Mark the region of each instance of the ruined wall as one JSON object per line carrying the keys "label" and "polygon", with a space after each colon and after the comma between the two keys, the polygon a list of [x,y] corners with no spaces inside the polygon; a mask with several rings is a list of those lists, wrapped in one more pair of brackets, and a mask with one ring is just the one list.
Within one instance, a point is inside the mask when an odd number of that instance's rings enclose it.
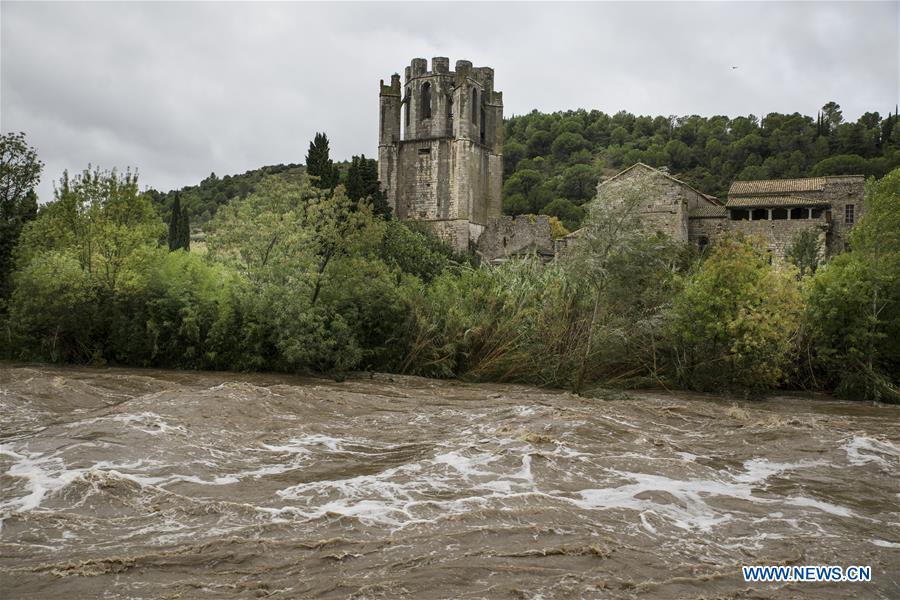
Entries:
{"label": "ruined wall", "polygon": [[523,215],[515,218],[510,216],[503,216],[490,219],[485,227],[477,243],[477,251],[484,257],[489,260],[520,254],[535,252],[546,257],[554,256],[554,242],[552,238],[549,217],[544,215],[537,216],[529,215]]}

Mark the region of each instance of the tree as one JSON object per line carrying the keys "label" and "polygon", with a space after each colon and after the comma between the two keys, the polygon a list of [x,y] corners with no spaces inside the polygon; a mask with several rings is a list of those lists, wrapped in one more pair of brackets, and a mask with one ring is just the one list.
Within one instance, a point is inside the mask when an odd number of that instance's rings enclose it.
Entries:
{"label": "tree", "polygon": [[310,142],[309,149],[306,156],[306,165],[308,174],[318,178],[315,182],[316,186],[322,189],[333,189],[338,183],[340,175],[339,171],[330,158],[329,142],[326,134],[317,132],[313,141]]}
{"label": "tree", "polygon": [[582,207],[576,205],[566,199],[559,198],[550,202],[542,209],[540,214],[549,215],[559,219],[566,229],[572,231],[579,228],[584,217],[585,212]]}
{"label": "tree", "polygon": [[835,155],[818,162],[812,169],[812,174],[818,176],[825,175],[868,174],[868,163],[863,157],[852,154]]}
{"label": "tree", "polygon": [[651,191],[647,182],[601,185],[597,199],[590,203],[587,216],[580,234],[566,259],[567,266],[572,272],[572,280],[587,286],[591,307],[587,331],[573,383],[576,392],[592,379],[590,366],[613,348],[620,348],[630,344],[647,348],[656,348],[652,338],[648,344],[637,343],[637,338],[654,337],[662,299],[671,293],[668,282],[677,253],[671,241],[663,235],[647,236],[642,227],[640,211]]}
{"label": "tree", "polygon": [[866,192],[865,212],[850,234],[852,252],[839,255],[817,272],[809,293],[809,313],[807,320],[812,326],[811,336],[823,377],[843,395],[855,398],[900,402],[900,298],[900,169],[896,169],[877,183],[870,180]]}
{"label": "tree", "polygon": [[179,223],[183,213],[180,200],[180,195],[176,194],[175,199],[172,205],[168,229],[168,245],[170,252],[181,248],[181,242],[180,235],[181,231]]}
{"label": "tree", "polygon": [[801,231],[795,235],[793,240],[786,252],[786,258],[799,269],[801,277],[815,273],[821,258],[822,250],[822,244],[820,238],[820,232],[810,228]]}
{"label": "tree", "polygon": [[25,133],[10,133],[0,135],[0,303],[11,291],[8,278],[12,268],[12,255],[24,225],[37,216],[37,197],[34,190],[39,182],[43,164],[38,158],[36,150],[26,144]]}
{"label": "tree", "polygon": [[669,320],[669,335],[673,351],[674,369],[680,384],[692,389],[711,391],[731,389],[759,392],[778,386],[787,379],[794,363],[803,305],[793,268],[778,264],[770,265],[767,253],[747,238],[738,237],[719,241],[686,281],[683,292],[675,297]]}
{"label": "tree", "polygon": [[190,220],[187,208],[183,208],[180,216],[178,220],[178,246],[186,251],[190,251]]}
{"label": "tree", "polygon": [[356,206],[360,200],[368,200],[371,204],[374,213],[388,219],[391,217],[391,209],[387,201],[386,193],[382,190],[378,175],[378,168],[377,161],[373,159],[368,159],[364,155],[353,157],[347,172],[346,189],[347,195]]}
{"label": "tree", "polygon": [[[88,169],[72,178],[65,172],[55,190],[55,199],[44,206],[38,217],[24,228],[15,252],[16,270],[12,277],[16,284],[9,303],[11,336],[24,356],[55,359],[101,361],[115,358],[111,352],[113,323],[126,321],[131,311],[123,300],[135,294],[142,287],[147,271],[160,253],[159,242],[165,232],[165,226],[148,196],[139,192],[136,174]],[[135,338],[146,332],[139,329],[121,336]]]}
{"label": "tree", "polygon": [[823,127],[826,133],[834,131],[843,121],[842,111],[840,105],[833,101],[831,101],[822,106],[822,115]]}

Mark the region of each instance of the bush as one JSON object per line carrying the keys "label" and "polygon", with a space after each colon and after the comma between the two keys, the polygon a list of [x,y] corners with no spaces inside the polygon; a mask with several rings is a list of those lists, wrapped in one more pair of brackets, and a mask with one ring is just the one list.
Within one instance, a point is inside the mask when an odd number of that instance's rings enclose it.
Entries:
{"label": "bush", "polygon": [[792,371],[801,319],[803,304],[794,269],[782,264],[772,265],[766,253],[747,238],[732,238],[714,246],[709,256],[688,277],[683,290],[675,299],[671,312],[668,333],[673,352],[673,365],[678,383],[690,389],[713,391],[720,390],[745,390],[759,392],[780,386]]}

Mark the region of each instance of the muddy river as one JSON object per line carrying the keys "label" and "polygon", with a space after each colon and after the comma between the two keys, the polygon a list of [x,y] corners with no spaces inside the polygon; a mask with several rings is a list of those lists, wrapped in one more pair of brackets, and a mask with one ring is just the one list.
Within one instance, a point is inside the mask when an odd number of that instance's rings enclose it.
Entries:
{"label": "muddy river", "polygon": [[[116,369],[57,368],[0,364],[0,598],[110,598],[900,598],[900,408],[789,395],[756,402],[668,392],[615,394],[593,399],[523,386],[474,384],[382,375],[362,376],[343,382],[282,376]],[[740,573],[745,565],[871,565],[871,583],[745,583]]]}

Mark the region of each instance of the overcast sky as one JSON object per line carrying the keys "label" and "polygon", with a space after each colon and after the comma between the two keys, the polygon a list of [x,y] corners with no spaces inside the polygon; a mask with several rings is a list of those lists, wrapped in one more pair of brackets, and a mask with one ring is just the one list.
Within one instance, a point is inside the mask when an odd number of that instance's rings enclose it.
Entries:
{"label": "overcast sky", "polygon": [[0,126],[3,132],[23,130],[46,164],[39,197],[45,202],[63,169],[76,171],[92,165],[139,168],[142,185],[167,190],[197,183],[211,172],[233,174],[269,164],[303,162],[309,141],[317,130],[327,132],[335,160],[362,153],[374,158],[377,148],[378,82],[403,69],[413,57],[448,56],[495,68],[495,87],[504,92],[505,115],[582,108],[660,115],[798,112],[813,115],[828,100],[837,100],[850,120],[868,111],[888,112],[900,97],[900,3],[781,2],[444,4],[178,3],[22,3],[0,2]]}

